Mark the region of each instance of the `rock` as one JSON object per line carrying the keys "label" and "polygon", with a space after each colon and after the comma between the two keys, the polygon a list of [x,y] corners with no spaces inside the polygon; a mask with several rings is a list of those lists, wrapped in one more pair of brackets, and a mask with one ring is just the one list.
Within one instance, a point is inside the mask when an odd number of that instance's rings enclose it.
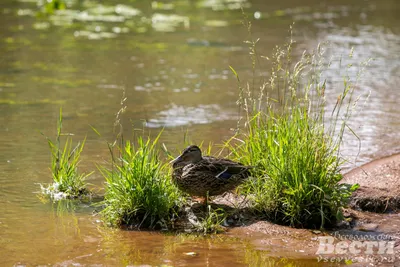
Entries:
{"label": "rock", "polygon": [[376,212],[383,212],[396,211],[400,209],[400,154],[395,155],[376,160],[354,169],[346,174],[340,183],[353,184],[358,183],[360,187],[353,195],[351,198],[350,207],[360,210]]}
{"label": "rock", "polygon": [[361,226],[355,228],[356,230],[368,232],[372,232],[376,231],[379,225],[374,223],[365,223],[367,224],[359,225]]}

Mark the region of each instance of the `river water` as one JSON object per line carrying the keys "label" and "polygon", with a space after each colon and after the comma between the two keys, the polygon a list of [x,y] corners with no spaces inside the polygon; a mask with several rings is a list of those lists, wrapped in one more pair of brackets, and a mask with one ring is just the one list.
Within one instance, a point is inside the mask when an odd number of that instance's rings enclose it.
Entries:
{"label": "river water", "polygon": [[[109,159],[106,141],[113,141],[113,124],[125,89],[127,110],[123,118],[125,137],[144,128],[155,135],[163,128],[162,142],[175,153],[183,148],[186,134],[194,143],[209,142],[220,143],[230,137],[238,119],[237,82],[229,67],[233,67],[244,81],[251,78],[252,68],[247,46],[243,41],[251,37],[241,23],[245,13],[252,25],[252,37],[260,39],[256,51],[261,55],[269,55],[275,46],[287,43],[289,26],[294,22],[295,54],[300,55],[304,49],[313,50],[319,42],[328,42],[329,55],[336,58],[347,57],[353,47],[353,57],[342,64],[353,64],[348,75],[355,81],[360,62],[372,59],[356,84],[355,94],[361,98],[351,120],[351,126],[361,141],[360,151],[358,138],[350,134],[344,143],[343,156],[348,159],[347,169],[400,150],[400,118],[398,110],[400,95],[400,2],[396,0],[315,1],[221,0],[154,2],[146,1],[103,1],[103,5],[90,1],[67,1],[68,9],[51,15],[39,14],[40,8],[35,0],[2,0],[0,4],[0,245],[0,266],[110,266],[136,265],[173,266],[306,266],[319,265],[313,256],[303,260],[296,252],[282,257],[268,246],[253,245],[251,237],[239,239],[226,235],[203,239],[146,232],[123,231],[104,228],[90,206],[83,205],[68,213],[55,203],[42,203],[35,193],[39,191],[39,183],[51,182],[49,149],[42,133],[51,137],[55,135],[59,108],[63,108],[65,132],[73,133],[76,141],[88,137],[81,163],[81,170],[90,171]],[[328,79],[327,95],[334,98],[340,93],[341,67],[335,59],[324,75]],[[104,180],[97,171],[88,179],[94,188],[101,188]],[[101,137],[92,131],[90,125],[96,128]]]}

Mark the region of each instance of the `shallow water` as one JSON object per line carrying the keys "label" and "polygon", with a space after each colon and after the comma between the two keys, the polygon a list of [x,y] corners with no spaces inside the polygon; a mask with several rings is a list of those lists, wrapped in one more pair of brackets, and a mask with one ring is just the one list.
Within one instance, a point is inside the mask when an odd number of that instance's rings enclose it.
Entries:
{"label": "shallow water", "polygon": [[[241,24],[242,16],[240,2],[253,22],[253,37],[261,37],[258,48],[260,54],[269,55],[276,45],[281,45],[287,40],[289,24],[295,22],[294,38],[298,41],[294,52],[300,55],[304,49],[314,49],[319,42],[329,41],[327,55],[333,57],[331,69],[324,74],[328,80],[327,95],[334,100],[340,92],[343,70],[337,58],[346,57],[354,46],[353,58],[343,60],[343,66],[353,62],[347,74],[353,79],[357,78],[357,65],[362,61],[373,58],[357,84],[356,95],[362,96],[351,122],[352,127],[359,137],[362,145],[359,152],[357,138],[350,135],[344,145],[343,156],[352,161],[346,166],[350,168],[375,158],[397,151],[400,146],[398,107],[400,75],[400,5],[397,0],[365,1],[336,1],[332,3],[308,0],[300,4],[296,1],[175,1],[173,5],[142,1],[108,1],[103,6],[91,5],[89,1],[80,2],[68,1],[71,5],[67,11],[50,17],[36,18],[37,2],[4,0],[0,4],[0,202],[0,266],[10,266],[19,264],[28,266],[45,265],[137,265],[141,264],[183,266],[273,266],[277,265],[308,266],[317,262],[297,260],[302,257],[294,252],[291,261],[277,257],[268,246],[255,246],[250,239],[239,240],[225,235],[203,240],[197,240],[148,232],[116,231],[102,228],[91,207],[78,207],[74,213],[63,212],[51,203],[42,204],[35,194],[39,188],[38,183],[50,182],[49,153],[46,141],[40,132],[54,137],[59,107],[63,107],[65,131],[75,134],[74,140],[81,140],[87,135],[87,143],[82,160],[81,169],[89,171],[96,169],[95,164],[109,159],[106,142],[113,139],[113,123],[120,104],[123,87],[126,91],[128,109],[123,119],[125,136],[130,136],[132,123],[136,129],[141,129],[144,121],[146,129],[155,134],[165,126],[162,141],[175,152],[183,148],[185,132],[194,143],[200,141],[219,143],[230,136],[238,118],[237,97],[238,93],[236,80],[229,69],[232,65],[244,81],[251,76],[252,71],[247,46],[242,42],[249,36]],[[104,181],[97,171],[89,180],[95,186],[101,186]],[[103,136],[99,138],[88,125],[95,127]]]}

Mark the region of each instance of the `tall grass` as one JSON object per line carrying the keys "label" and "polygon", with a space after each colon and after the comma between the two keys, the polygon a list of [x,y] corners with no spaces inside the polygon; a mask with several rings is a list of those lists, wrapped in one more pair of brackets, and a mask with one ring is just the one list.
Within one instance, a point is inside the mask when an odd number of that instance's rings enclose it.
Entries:
{"label": "tall grass", "polygon": [[77,198],[84,195],[90,194],[86,187],[86,178],[93,173],[86,174],[78,172],[78,167],[80,160],[80,156],[85,144],[86,137],[81,144],[81,141],[75,146],[72,145],[72,139],[68,135],[63,146],[60,138],[64,135],[62,132],[62,109],[60,109],[59,117],[57,125],[57,130],[56,141],[54,142],[48,137],[46,137],[51,153],[51,169],[53,180],[54,182],[46,187],[46,186],[41,185],[42,193],[50,196],[54,199],[71,198]]}
{"label": "tall grass", "polygon": [[[226,143],[235,158],[246,165],[252,165],[256,167],[252,170],[254,178],[244,186],[245,191],[253,200],[255,204],[254,208],[276,221],[294,226],[311,227],[322,227],[332,224],[341,219],[341,209],[357,186],[343,185],[337,183],[343,178],[340,172],[343,161],[340,155],[340,150],[344,133],[354,105],[353,88],[348,78],[344,77],[342,93],[338,97],[333,109],[327,112],[325,95],[326,81],[322,78],[324,69],[329,68],[329,63],[324,61],[324,51],[321,45],[313,53],[304,53],[298,62],[292,62],[292,51],[294,43],[291,39],[283,48],[277,47],[271,58],[263,57],[271,62],[271,77],[265,77],[257,90],[254,81],[243,86],[236,71],[232,69],[239,82],[240,96],[239,103],[244,112],[245,123],[241,130]],[[256,53],[256,42],[249,42],[254,70],[259,59]]]}
{"label": "tall grass", "polygon": [[[180,205],[181,195],[177,188],[172,184],[170,169],[167,163],[162,162],[159,157],[160,150],[158,144],[162,131],[153,140],[149,137],[146,139],[140,136],[131,141],[127,140],[125,141],[123,137],[123,127],[121,122],[121,118],[126,109],[125,103],[126,99],[124,90],[121,102],[121,109],[117,112],[114,124],[114,128],[119,130],[113,143],[108,143],[111,159],[111,168],[100,165],[99,168],[106,181],[106,190],[104,200],[102,204],[104,208],[101,213],[105,222],[112,226],[119,226],[124,225],[149,228],[158,226],[166,228],[172,223],[171,220],[176,214]],[[95,129],[92,130],[99,134]]]}

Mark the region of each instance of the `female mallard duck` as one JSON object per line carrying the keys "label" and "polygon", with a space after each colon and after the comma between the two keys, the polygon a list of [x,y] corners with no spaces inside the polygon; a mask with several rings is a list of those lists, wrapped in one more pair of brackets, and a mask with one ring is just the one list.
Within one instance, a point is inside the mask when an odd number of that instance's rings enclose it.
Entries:
{"label": "female mallard duck", "polygon": [[203,157],[200,148],[194,145],[192,145],[183,150],[182,154],[172,161],[173,165],[173,172],[172,177],[174,182],[179,189],[193,196],[198,196],[205,197],[218,195],[234,189],[246,179],[250,175],[249,170],[250,166],[245,166],[239,163],[227,159],[208,156]]}

